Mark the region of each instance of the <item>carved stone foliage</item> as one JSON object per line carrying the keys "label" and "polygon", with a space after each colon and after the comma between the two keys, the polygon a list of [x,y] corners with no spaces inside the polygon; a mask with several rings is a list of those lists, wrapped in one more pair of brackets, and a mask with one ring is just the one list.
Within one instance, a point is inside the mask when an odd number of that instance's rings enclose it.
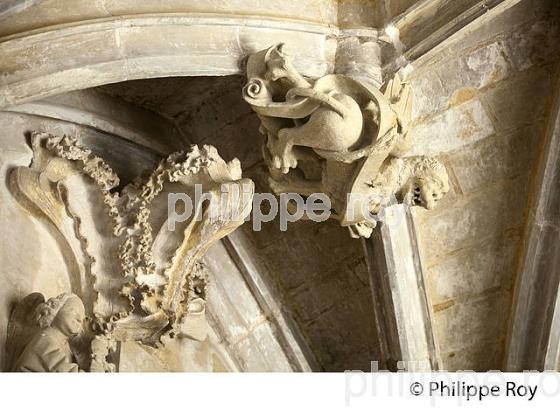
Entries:
{"label": "carved stone foliage", "polygon": [[[224,162],[213,146],[192,146],[189,152],[177,152],[162,160],[148,177],[140,178],[125,186],[120,186],[118,177],[104,160],[82,146],[73,137],[34,133],[32,137],[33,161],[30,167],[17,167],[10,176],[11,189],[20,203],[48,224],[63,250],[73,292],[81,299],[88,319],[86,328],[91,337],[97,335],[113,341],[136,341],[156,347],[170,338],[179,336],[202,340],[206,337],[205,305],[208,280],[206,270],[199,260],[211,245],[241,225],[251,209],[253,184],[249,179],[242,179],[239,161]],[[168,194],[185,194],[193,201],[191,216],[179,219],[173,225],[169,223]],[[105,350],[102,343],[96,342],[90,348],[92,363],[102,367]],[[197,189],[205,197],[199,201],[195,200]],[[172,208],[173,216],[182,213]]]}
{"label": "carved stone foliage", "polygon": [[315,81],[308,80],[297,72],[280,44],[251,55],[247,63],[247,83],[243,90],[243,97],[251,106],[261,120],[260,132],[267,138],[262,152],[269,167],[271,188],[278,194],[292,192],[307,196],[313,193],[324,193],[330,198],[332,209],[331,216],[350,228],[352,235],[369,237],[376,222],[375,218],[385,206],[395,199],[431,209],[449,189],[448,177],[444,166],[435,159],[427,157],[405,157],[412,144],[411,135],[408,131],[412,107],[413,91],[396,76],[386,84],[383,92],[372,86],[343,75],[327,75]]}

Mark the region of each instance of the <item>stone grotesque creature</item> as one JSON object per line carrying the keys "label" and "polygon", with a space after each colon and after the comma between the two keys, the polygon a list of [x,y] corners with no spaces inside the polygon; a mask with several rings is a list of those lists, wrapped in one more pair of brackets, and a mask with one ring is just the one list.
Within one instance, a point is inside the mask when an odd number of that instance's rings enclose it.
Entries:
{"label": "stone grotesque creature", "polygon": [[[434,160],[425,158],[394,160],[405,156],[412,143],[408,129],[412,106],[412,90],[396,76],[385,85],[384,91],[344,75],[327,75],[314,81],[304,78],[294,67],[283,49],[283,45],[279,44],[251,55],[247,63],[247,81],[242,95],[261,119],[260,131],[266,138],[263,154],[269,168],[271,189],[278,194],[290,192],[308,196],[314,193],[325,193],[331,201],[331,217],[339,220],[341,225],[349,227],[353,236],[369,236],[375,224],[375,216],[393,198],[404,200],[405,181],[394,181],[389,176],[399,166],[424,163],[439,164],[434,170],[438,198],[449,190],[445,168]],[[412,183],[419,193],[409,204],[423,206],[429,209],[436,203],[433,197],[428,198],[428,191],[436,189],[429,184],[427,179],[418,177]]]}
{"label": "stone grotesque creature", "polygon": [[[430,210],[434,208],[439,200],[449,191],[449,183],[447,174],[444,166],[438,161],[432,158],[426,157],[407,157],[403,158],[392,158],[384,169],[369,184],[378,198],[388,198],[392,193],[396,194],[397,198],[403,202],[407,201],[409,205],[413,205],[422,206]],[[369,206],[383,206],[388,204],[371,202]]]}
{"label": "stone grotesque creature", "polygon": [[[444,166],[434,158],[419,156],[400,158],[395,157],[390,159],[379,174],[368,184],[371,189],[368,205],[369,212],[373,215],[378,215],[386,205],[390,205],[390,201],[394,199],[406,203],[410,206],[421,206],[429,210],[433,209],[437,203],[449,190],[449,180]],[[358,236],[367,236],[375,226],[375,221],[366,220],[351,227]]]}
{"label": "stone grotesque creature", "polygon": [[270,139],[268,147],[272,156],[273,165],[277,169],[281,169],[284,174],[288,173],[290,168],[297,168],[297,155],[294,151],[294,147],[308,147],[318,151],[319,150],[340,152],[347,151],[358,143],[362,134],[363,122],[362,113],[360,107],[353,98],[334,89],[326,90],[296,87],[289,90],[286,95],[287,100],[295,100],[304,97],[318,105],[309,116],[308,120],[297,127],[287,127],[279,130],[277,138]]}

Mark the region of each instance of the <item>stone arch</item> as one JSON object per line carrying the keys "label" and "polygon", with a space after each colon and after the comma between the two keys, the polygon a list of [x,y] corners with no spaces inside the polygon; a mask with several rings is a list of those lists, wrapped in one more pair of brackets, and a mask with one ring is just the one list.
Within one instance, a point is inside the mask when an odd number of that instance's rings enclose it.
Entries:
{"label": "stone arch", "polygon": [[[269,46],[280,39],[286,43],[286,51],[293,55],[298,69],[305,76],[318,77],[334,71],[337,42],[340,31],[336,26],[336,17],[324,15],[324,3],[319,11],[309,10],[299,1],[289,1],[283,11],[260,9],[235,9],[234,5],[225,10],[197,10],[178,7],[186,1],[169,1],[166,9],[134,10],[142,5],[132,4],[119,10],[99,11],[92,4],[72,6],[86,9],[63,13],[71,2],[43,0],[17,11],[17,1],[12,2],[19,22],[26,21],[25,25],[4,25],[0,32],[0,54],[5,57],[0,63],[0,108],[32,115],[44,115],[41,110],[57,108],[58,113],[53,117],[74,123],[75,118],[66,111],[67,106],[60,101],[50,102],[42,99],[103,85],[138,79],[181,76],[185,77],[204,76],[210,77],[242,74],[243,59],[249,54]],[[120,128],[108,128],[101,130],[121,136]],[[137,142],[142,136],[127,130],[131,140]],[[0,11],[0,21],[9,16],[10,10]],[[20,106],[31,102],[39,102],[43,107]],[[98,1],[108,9],[110,1]],[[335,8],[337,1],[331,1]],[[56,16],[57,8],[61,15]]]}
{"label": "stone arch", "polygon": [[251,16],[227,16],[183,14],[162,15],[114,17],[69,23],[5,37],[0,43],[0,54],[4,57],[0,63],[0,71],[3,75],[0,85],[0,108],[6,107],[70,91],[135,79],[176,76],[219,76],[241,73],[242,60],[246,55],[283,39],[289,52],[298,55],[299,68],[306,76],[317,77],[333,70],[335,55],[337,29],[316,23],[303,23]]}

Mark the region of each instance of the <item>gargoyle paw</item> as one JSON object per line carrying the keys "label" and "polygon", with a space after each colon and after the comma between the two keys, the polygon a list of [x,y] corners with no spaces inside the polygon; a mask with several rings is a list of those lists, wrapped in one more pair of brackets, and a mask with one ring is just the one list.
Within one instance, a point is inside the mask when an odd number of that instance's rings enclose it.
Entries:
{"label": "gargoyle paw", "polygon": [[298,163],[298,161],[292,149],[287,146],[286,146],[283,153],[282,158],[282,173],[287,174],[291,168],[296,168]]}
{"label": "gargoyle paw", "polygon": [[280,169],[282,166],[282,162],[280,157],[276,155],[275,154],[272,158],[272,164],[275,169]]}
{"label": "gargoyle paw", "polygon": [[266,145],[267,148],[270,165],[275,169],[281,170],[282,173],[287,174],[291,168],[296,168],[298,163],[297,158],[293,151],[293,146],[283,138],[282,139],[281,134],[279,138],[269,138]]}

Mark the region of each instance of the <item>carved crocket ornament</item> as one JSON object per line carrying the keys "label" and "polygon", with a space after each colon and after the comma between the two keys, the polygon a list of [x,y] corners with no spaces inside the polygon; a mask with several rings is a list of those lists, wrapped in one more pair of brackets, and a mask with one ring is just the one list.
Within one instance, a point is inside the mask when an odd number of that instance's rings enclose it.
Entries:
{"label": "carved crocket ornament", "polygon": [[270,171],[269,183],[275,193],[296,193],[306,196],[316,193],[325,193],[331,201],[331,217],[339,220],[341,225],[349,227],[354,237],[369,237],[384,206],[399,200],[430,209],[450,189],[445,167],[435,159],[427,157],[405,157],[412,143],[408,127],[411,115],[413,97],[411,88],[400,81],[398,75],[387,83],[383,91],[344,75],[327,75],[314,81],[305,78],[296,70],[283,50],[283,45],[279,44],[251,55],[247,62],[247,83],[243,90],[243,97],[257,114],[261,121],[260,131],[266,138],[263,154]]}
{"label": "carved crocket ornament", "polygon": [[[43,367],[30,363],[43,356],[42,352],[60,343],[66,370],[114,371],[116,363],[109,362],[115,345],[121,342],[135,342],[158,348],[173,338],[188,338],[199,341],[207,337],[206,304],[208,277],[201,259],[210,246],[242,224],[252,208],[253,181],[241,177],[241,167],[237,158],[226,163],[212,146],[192,146],[189,151],[174,153],[161,160],[151,174],[124,186],[108,164],[72,137],[35,133],[31,136],[33,159],[31,167],[18,167],[10,175],[10,189],[20,204],[57,231],[56,237],[64,253],[70,279],[73,310],[88,318],[85,334],[90,342],[86,349],[89,363],[83,367],[73,365],[73,359],[81,359],[68,354],[58,318],[65,310],[53,317],[52,324],[41,331],[47,336],[31,340],[24,359],[15,367],[47,371],[56,369],[46,362]],[[170,222],[178,213],[170,199],[178,195],[191,199],[190,215],[186,215],[186,204],[179,214],[185,216]],[[21,302],[25,307],[32,301],[44,303],[34,297]],[[32,327],[26,326],[23,335],[33,334]],[[208,200],[196,201],[197,191]]]}

